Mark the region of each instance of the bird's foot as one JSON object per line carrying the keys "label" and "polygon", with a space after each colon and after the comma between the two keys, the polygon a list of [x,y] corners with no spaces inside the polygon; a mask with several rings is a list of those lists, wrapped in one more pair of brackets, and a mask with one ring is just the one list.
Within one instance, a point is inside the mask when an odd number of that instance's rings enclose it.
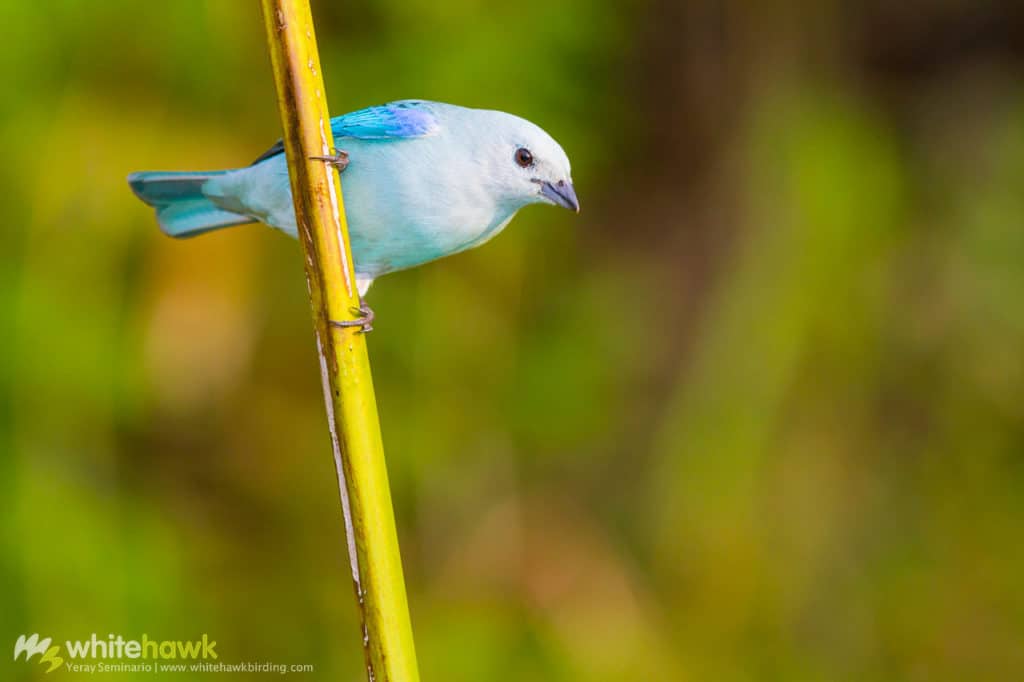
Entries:
{"label": "bird's foot", "polygon": [[328,156],[311,156],[310,159],[315,160],[320,160],[325,162],[329,165],[335,167],[339,173],[345,170],[349,163],[349,154],[345,150],[333,149],[333,154]]}
{"label": "bird's foot", "polygon": [[357,316],[357,319],[339,321],[329,320],[329,325],[341,328],[346,328],[359,327],[358,333],[367,333],[373,330],[372,324],[375,318],[375,313],[366,303],[364,299],[360,298],[360,306],[351,308],[352,314]]}

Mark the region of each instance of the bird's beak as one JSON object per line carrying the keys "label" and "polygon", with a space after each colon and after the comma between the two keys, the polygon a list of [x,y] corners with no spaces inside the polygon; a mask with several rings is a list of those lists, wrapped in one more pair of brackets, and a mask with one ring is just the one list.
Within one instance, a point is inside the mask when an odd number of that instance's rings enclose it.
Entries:
{"label": "bird's beak", "polygon": [[541,186],[541,194],[556,205],[572,210],[578,214],[580,210],[580,205],[573,186],[570,182],[563,180],[554,183],[544,181],[539,183]]}

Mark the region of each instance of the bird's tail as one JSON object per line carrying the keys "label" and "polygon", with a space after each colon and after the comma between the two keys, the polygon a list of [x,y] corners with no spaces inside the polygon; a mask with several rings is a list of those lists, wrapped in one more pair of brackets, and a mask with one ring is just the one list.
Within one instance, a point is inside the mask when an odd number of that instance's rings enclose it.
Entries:
{"label": "bird's tail", "polygon": [[192,237],[219,228],[253,222],[250,217],[220,208],[207,197],[202,188],[212,178],[222,175],[228,171],[194,172],[156,172],[137,172],[127,176],[132,191],[145,203],[155,208],[161,230],[167,235],[178,238]]}

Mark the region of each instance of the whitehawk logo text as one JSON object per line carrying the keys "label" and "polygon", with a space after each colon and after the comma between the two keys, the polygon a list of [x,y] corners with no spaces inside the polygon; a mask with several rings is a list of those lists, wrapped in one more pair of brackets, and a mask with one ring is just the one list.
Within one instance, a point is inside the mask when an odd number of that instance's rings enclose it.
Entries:
{"label": "whitehawk logo text", "polygon": [[[78,661],[98,660],[103,661],[129,659],[120,670],[137,671],[136,668],[151,670],[140,664],[148,660],[209,660],[218,658],[216,650],[217,643],[204,634],[197,640],[154,640],[144,633],[140,640],[126,639],[120,635],[111,634],[105,639],[99,637],[94,632],[89,640],[69,640],[64,642],[64,655],[72,660],[65,665],[69,670],[76,671],[85,669],[92,672],[97,664],[82,663]],[[52,637],[40,638],[38,634],[19,636],[14,647],[14,658],[16,662],[24,652],[26,662],[39,655],[39,663],[48,664],[47,674],[64,664],[64,658],[58,655],[61,651],[60,644],[52,644]],[[121,664],[100,663],[112,670]],[[132,659],[143,659],[138,664]]]}

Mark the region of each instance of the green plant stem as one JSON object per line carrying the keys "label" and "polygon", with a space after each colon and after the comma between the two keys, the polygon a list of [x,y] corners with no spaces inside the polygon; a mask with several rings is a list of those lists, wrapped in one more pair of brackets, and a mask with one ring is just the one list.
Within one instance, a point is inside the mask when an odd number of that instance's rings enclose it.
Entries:
{"label": "green plant stem", "polygon": [[351,320],[358,297],[338,174],[327,163],[309,157],[332,154],[334,144],[308,0],[261,0],[284,131],[284,139],[314,321],[329,425],[346,525],[347,540],[357,601],[364,627],[363,642],[369,679],[381,682],[417,682],[418,676],[412,633],[365,337],[354,328],[339,328],[328,324],[328,320]]}

